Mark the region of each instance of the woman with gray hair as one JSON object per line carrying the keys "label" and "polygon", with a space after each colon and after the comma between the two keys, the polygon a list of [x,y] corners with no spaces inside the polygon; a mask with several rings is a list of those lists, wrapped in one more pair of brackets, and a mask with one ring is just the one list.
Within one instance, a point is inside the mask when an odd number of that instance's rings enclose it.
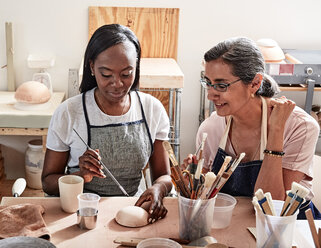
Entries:
{"label": "woman with gray hair", "polygon": [[[236,157],[244,151],[246,155],[234,172],[221,191],[232,195],[243,196],[252,196],[255,191],[260,188],[265,192],[271,192],[273,199],[284,200],[286,195],[286,191],[290,189],[294,180],[310,190],[306,200],[305,208],[311,207],[314,211],[315,217],[321,217],[319,213],[310,200],[314,197],[311,189],[313,157],[319,133],[319,127],[316,121],[302,109],[296,106],[294,102],[284,97],[273,98],[279,91],[277,83],[269,76],[265,74],[265,65],[263,57],[255,42],[247,38],[234,38],[223,41],[205,53],[205,73],[201,83],[208,93],[208,99],[214,103],[216,111],[202,123],[198,131],[196,145],[198,146],[202,140],[202,133],[208,134],[204,149],[205,169],[218,173],[226,155]],[[303,209],[297,218],[305,218]],[[185,162],[191,162],[190,156]]]}

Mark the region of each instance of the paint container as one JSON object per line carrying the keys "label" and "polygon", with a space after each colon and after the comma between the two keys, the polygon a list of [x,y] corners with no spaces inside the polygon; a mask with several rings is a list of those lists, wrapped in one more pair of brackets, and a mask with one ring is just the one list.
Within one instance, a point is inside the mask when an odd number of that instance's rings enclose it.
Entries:
{"label": "paint container", "polygon": [[205,200],[199,199],[195,200],[183,197],[179,195],[178,197],[179,217],[179,235],[181,239],[188,240],[192,241],[200,238],[206,236],[211,235],[211,228],[213,220],[214,206],[216,197],[209,199],[203,199]]}
{"label": "paint container", "polygon": [[232,196],[227,194],[221,193],[217,193],[217,198],[215,202],[213,220],[212,228],[217,229],[222,229],[227,227],[230,225],[233,212],[234,209],[237,202],[235,198]]}
{"label": "paint container", "polygon": [[256,247],[270,247],[291,248],[292,246],[293,237],[295,224],[299,210],[294,215],[288,216],[279,216],[283,205],[284,201],[272,200],[276,212],[276,216],[267,215],[260,211],[256,211]]}
{"label": "paint container", "polygon": [[90,193],[83,193],[78,195],[79,207],[78,211],[77,212],[77,222],[78,226],[82,229],[94,229],[96,226],[98,211],[98,206],[100,198],[100,196],[96,194]]}
{"label": "paint container", "polygon": [[172,240],[165,238],[150,238],[142,240],[138,243],[137,248],[182,248],[182,246],[178,243]]}

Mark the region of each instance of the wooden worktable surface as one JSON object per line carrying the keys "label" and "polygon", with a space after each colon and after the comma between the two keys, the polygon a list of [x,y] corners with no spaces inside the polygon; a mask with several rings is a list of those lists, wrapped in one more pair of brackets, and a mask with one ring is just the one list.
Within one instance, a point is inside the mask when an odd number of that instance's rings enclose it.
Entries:
{"label": "wooden worktable surface", "polygon": [[[164,203],[168,210],[167,218],[141,228],[128,228],[118,225],[114,220],[117,211],[125,206],[132,205],[136,202],[137,198],[131,197],[104,197],[100,200],[98,220],[96,228],[91,230],[80,230],[76,224],[76,213],[72,214],[64,213],[60,208],[59,198],[53,197],[21,197],[17,198],[9,197],[3,197],[0,205],[12,205],[22,203],[30,203],[43,205],[45,209],[44,219],[51,234],[51,242],[60,248],[66,247],[93,247],[97,248],[102,247],[123,247],[113,243],[114,239],[119,236],[141,238],[155,237],[178,238],[178,213],[177,198],[165,198]],[[212,229],[212,236],[216,238],[218,242],[226,244],[231,247],[240,247],[244,248],[251,247],[255,247],[255,240],[251,234],[247,231],[246,227],[255,227],[255,214],[249,198],[237,198],[237,204],[233,213],[232,222],[228,228],[222,229]]]}

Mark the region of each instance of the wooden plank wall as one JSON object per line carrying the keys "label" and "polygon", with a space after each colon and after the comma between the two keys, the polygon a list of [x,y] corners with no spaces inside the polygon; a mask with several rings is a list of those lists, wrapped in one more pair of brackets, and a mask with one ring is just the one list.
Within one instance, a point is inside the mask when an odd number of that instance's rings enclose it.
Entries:
{"label": "wooden plank wall", "polygon": [[175,8],[145,8],[123,7],[89,7],[89,39],[97,28],[105,24],[118,23],[128,27],[135,33],[141,43],[142,51],[142,57],[159,58],[172,58],[177,59],[177,45],[178,35],[179,13],[179,9]]}
{"label": "wooden plank wall", "polygon": [[[96,29],[105,24],[118,23],[129,27],[136,35],[141,43],[142,51],[142,57],[151,58],[172,58],[177,59],[178,32],[179,20],[179,8],[146,8],[124,7],[105,7],[93,6],[89,8],[89,39]],[[154,96],[160,100],[168,113],[169,97],[169,91],[152,91],[148,89],[141,89],[141,90]]]}

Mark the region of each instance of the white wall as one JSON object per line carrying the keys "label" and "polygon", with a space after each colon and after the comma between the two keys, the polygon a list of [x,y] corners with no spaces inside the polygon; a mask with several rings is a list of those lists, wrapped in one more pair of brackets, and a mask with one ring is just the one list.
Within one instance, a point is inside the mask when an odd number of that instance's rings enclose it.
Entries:
{"label": "white wall", "polygon": [[[199,94],[200,86],[198,82],[201,66],[200,66],[204,52],[223,39],[235,36],[246,36],[256,40],[260,38],[271,38],[277,40],[281,48],[314,49],[321,49],[320,15],[321,1],[315,0],[280,0],[261,1],[253,0],[200,0],[196,1],[184,0],[113,0],[96,1],[92,0],[57,0],[53,1],[45,0],[0,0],[0,67],[6,64],[5,41],[5,21],[13,22],[14,42],[14,61],[17,85],[30,79],[35,70],[27,68],[26,59],[29,53],[53,53],[56,57],[56,62],[54,67],[48,70],[52,77],[54,91],[67,91],[69,68],[78,68],[87,42],[88,26],[88,6],[118,6],[141,7],[167,7],[180,8],[179,42],[178,47],[178,62],[185,76],[185,85],[182,98],[181,141],[181,158],[194,151],[195,134],[198,126],[199,102]],[[26,147],[26,139],[14,137],[0,137],[0,142],[8,147],[4,149],[6,167],[23,166],[23,154]],[[0,90],[6,90],[6,69],[0,69]],[[20,155],[16,156],[7,155],[13,151]],[[18,162],[14,157],[21,157]]]}

